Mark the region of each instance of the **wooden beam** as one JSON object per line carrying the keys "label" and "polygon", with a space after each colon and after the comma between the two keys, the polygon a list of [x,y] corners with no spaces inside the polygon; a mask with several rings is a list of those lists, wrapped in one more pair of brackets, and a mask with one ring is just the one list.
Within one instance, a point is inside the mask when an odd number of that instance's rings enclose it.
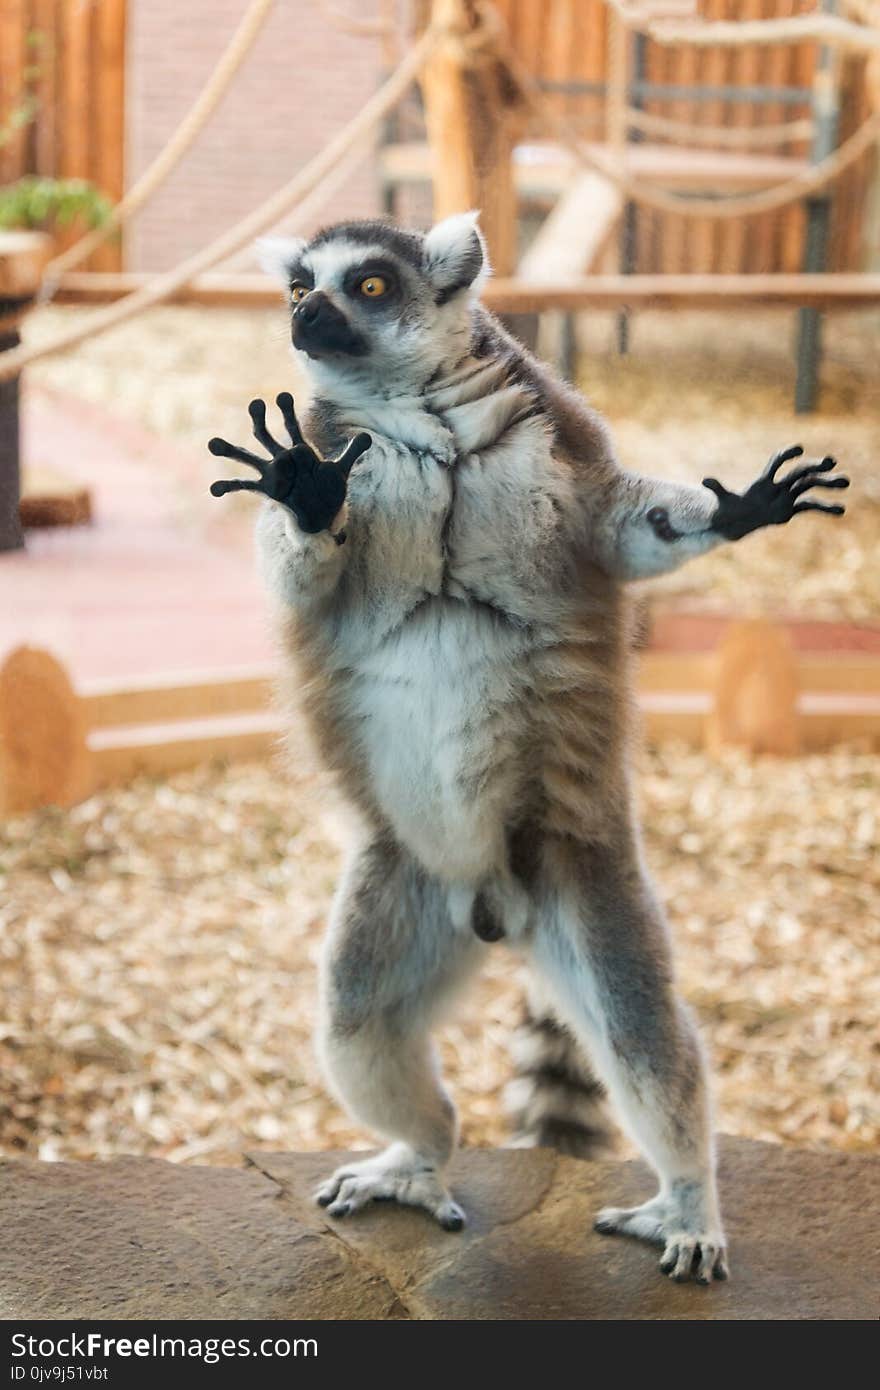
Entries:
{"label": "wooden beam", "polygon": [[568,189],[562,194],[520,261],[517,274],[520,279],[536,285],[582,275],[594,265],[602,253],[623,210],[623,199],[617,187],[601,175],[587,172],[576,178]]}
{"label": "wooden beam", "polygon": [[[164,302],[171,303],[191,303],[211,307],[281,307],[283,297],[277,283],[268,277],[253,273],[215,273],[199,276],[191,283],[180,288]],[[144,288],[155,276],[146,272],[105,272],[71,271],[62,277],[56,300],[60,303],[103,304],[110,303]]]}
{"label": "wooden beam", "polygon": [[512,272],[516,257],[517,203],[512,171],[512,154],[518,105],[516,94],[485,30],[485,13],[475,0],[434,0],[431,18],[442,34],[421,77],[431,154],[435,220],[475,208],[481,209],[481,223],[493,264],[504,273]]}
{"label": "wooden beam", "polygon": [[141,724],[158,724],[166,720],[175,722],[233,715],[269,709],[272,697],[272,673],[262,668],[256,671],[222,670],[189,674],[182,672],[166,677],[142,677],[125,681],[92,681],[81,689],[80,693],[89,727],[92,731]]}
{"label": "wooden beam", "polygon": [[281,716],[271,711],[145,725],[134,725],[94,731],[88,738],[93,788],[121,783],[141,774],[164,775],[214,760],[262,758],[278,747],[284,726]]}
{"label": "wooden beam", "polygon": [[[794,307],[812,304],[827,310],[858,308],[880,303],[880,273],[833,272],[825,274],[695,275],[600,275],[533,285],[516,278],[501,278],[489,281],[482,296],[488,307],[497,312],[537,312],[553,308],[575,311],[590,308],[613,308],[620,305],[657,309],[720,309],[743,306]],[[281,295],[275,283],[259,274],[204,274],[169,298],[169,302],[219,306],[280,307]],[[63,277],[58,302],[99,304],[116,300],[143,287],[152,277],[144,273],[107,273],[71,272]]]}
{"label": "wooden beam", "polygon": [[[620,160],[613,149],[601,142],[585,142],[585,151],[611,175],[622,166],[631,177],[670,191],[731,193],[754,191],[788,181],[809,167],[805,158],[740,150],[716,150],[700,146],[661,145],[642,142],[626,145]],[[517,194],[525,198],[552,195],[561,191],[584,168],[574,154],[552,141],[534,140],[513,149],[512,174]],[[424,142],[405,142],[384,146],[376,155],[381,179],[392,184],[424,184],[439,176],[439,156]]]}
{"label": "wooden beam", "polygon": [[759,304],[771,307],[816,305],[827,309],[861,307],[880,302],[880,274],[841,273],[809,275],[604,275],[563,282],[528,285],[514,279],[495,279],[487,285],[483,300],[494,312],[513,313],[537,312],[553,308],[572,311],[623,306],[645,309],[721,309]]}

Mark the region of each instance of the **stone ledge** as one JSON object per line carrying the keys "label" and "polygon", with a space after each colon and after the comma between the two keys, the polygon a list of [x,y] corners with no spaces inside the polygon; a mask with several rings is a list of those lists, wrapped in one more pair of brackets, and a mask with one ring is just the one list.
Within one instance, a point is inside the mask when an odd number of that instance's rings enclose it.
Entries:
{"label": "stone ledge", "polygon": [[50,1164],[19,1160],[0,1162],[0,1220],[5,1237],[0,1255],[0,1317],[9,1318],[514,1319],[876,1319],[880,1310],[875,1273],[880,1246],[880,1158],[836,1153],[819,1153],[730,1138],[721,1141],[721,1173],[733,1268],[732,1282],[710,1289],[672,1284],[658,1273],[656,1252],[637,1242],[598,1236],[591,1228],[593,1213],[603,1204],[629,1204],[650,1194],[650,1178],[641,1163],[587,1164],[538,1150],[465,1151],[455,1159],[451,1184],[471,1217],[465,1233],[446,1234],[419,1213],[379,1205],[348,1221],[332,1222],[310,1200],[315,1185],[344,1155],[255,1153],[245,1170],[176,1165],[152,1159]]}

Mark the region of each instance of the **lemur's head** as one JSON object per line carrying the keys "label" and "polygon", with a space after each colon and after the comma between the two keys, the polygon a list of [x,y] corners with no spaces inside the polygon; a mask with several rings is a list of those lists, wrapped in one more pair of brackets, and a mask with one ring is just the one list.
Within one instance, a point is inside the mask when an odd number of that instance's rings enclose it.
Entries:
{"label": "lemur's head", "polygon": [[290,298],[292,343],[297,350],[308,355],[318,379],[346,377],[369,380],[376,389],[390,388],[397,392],[418,388],[446,364],[453,364],[467,352],[471,330],[470,304],[488,270],[484,241],[477,227],[477,213],[467,213],[445,219],[425,235],[404,231],[379,221],[346,222],[322,231],[311,240],[272,238],[259,243],[263,267],[282,279]]}

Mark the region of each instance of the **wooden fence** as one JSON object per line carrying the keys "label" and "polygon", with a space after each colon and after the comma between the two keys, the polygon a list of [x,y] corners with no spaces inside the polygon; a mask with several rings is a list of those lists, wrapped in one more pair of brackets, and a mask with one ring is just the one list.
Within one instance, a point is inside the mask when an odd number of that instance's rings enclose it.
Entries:
{"label": "wooden fence", "polygon": [[[0,816],[48,804],[71,805],[104,786],[123,783],[139,773],[162,775],[210,760],[263,757],[279,746],[284,723],[271,701],[272,675],[266,670],[171,675],[138,681],[101,681],[75,691],[63,666],[47,651],[23,647],[11,652],[0,666]],[[714,751],[733,745],[754,752],[793,756],[855,740],[867,748],[880,748],[880,658],[872,651],[797,651],[788,630],[761,620],[731,622],[716,647],[706,650],[647,649],[640,657],[638,687],[642,726],[651,741],[675,739]]]}
{"label": "wooden fence", "polygon": [[[123,191],[126,0],[0,0],[0,183],[29,172],[86,177],[116,201]],[[638,99],[645,113],[732,127],[748,127],[810,115],[809,99],[738,101],[732,95],[747,88],[810,91],[817,51],[814,44],[728,49],[667,47],[645,42],[642,81],[681,89],[672,97]],[[646,273],[798,271],[803,264],[804,212],[800,205],[763,216],[721,223],[643,210],[632,216],[631,270]],[[593,137],[603,134],[605,102],[601,88],[607,79],[608,12],[603,0],[495,0],[521,59],[551,89],[557,84],[580,84],[580,90],[555,96],[563,110]],[[863,211],[872,170],[868,155],[837,183],[827,269],[861,269]],[[814,0],[698,0],[698,11],[708,18],[743,19],[789,15],[814,9]],[[862,61],[849,61],[841,68],[841,139],[854,130],[866,114]],[[117,238],[96,253],[87,264],[92,269],[115,270],[122,264],[122,250]],[[777,153],[803,157],[809,150],[804,140],[782,146]],[[695,102],[682,93],[701,87],[715,88],[719,95]],[[211,0],[195,0],[208,16]],[[373,56],[365,39],[365,61]]]}
{"label": "wooden fence", "polygon": [[[122,195],[124,180],[125,0],[0,0],[0,148],[0,184],[29,173],[89,179],[115,202]],[[121,244],[116,238],[103,246],[87,264],[92,269],[114,270],[121,265]],[[58,237],[62,247],[82,232],[83,227],[72,227]]]}
{"label": "wooden fence", "polygon": [[[644,45],[643,83],[685,89],[714,88],[718,95],[697,101],[678,90],[674,97],[636,99],[646,114],[737,129],[791,121],[810,116],[810,99],[793,100],[794,92],[810,93],[817,51],[815,43],[747,48],[666,47],[647,40]],[[728,274],[802,270],[805,220],[802,204],[761,216],[722,222],[639,209],[633,219],[634,243],[630,270],[643,273],[705,273]],[[521,60],[549,87],[575,83],[592,89],[555,97],[566,117],[582,125],[588,139],[602,138],[606,98],[600,89],[607,79],[608,13],[604,0],[496,0]],[[863,212],[873,168],[869,154],[840,179],[835,188],[827,269],[853,270],[863,268]],[[740,20],[791,16],[816,9],[815,0],[698,0],[695,11],[707,19]],[[841,68],[841,141],[854,131],[867,115],[863,61],[849,61]],[[748,89],[790,89],[787,97],[777,100],[736,100]],[[809,156],[809,141],[783,143],[773,153],[802,158]]]}

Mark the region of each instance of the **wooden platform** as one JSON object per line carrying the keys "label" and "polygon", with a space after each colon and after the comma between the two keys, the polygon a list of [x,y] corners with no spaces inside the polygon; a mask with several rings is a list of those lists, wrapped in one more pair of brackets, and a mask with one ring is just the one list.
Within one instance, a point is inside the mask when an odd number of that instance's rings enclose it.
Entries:
{"label": "wooden platform", "polygon": [[[633,177],[669,191],[738,193],[766,188],[787,180],[808,168],[807,160],[772,154],[653,144],[646,142],[628,144],[622,156],[602,143],[585,143],[585,151],[610,171],[617,167]],[[555,143],[538,141],[516,146],[513,159],[514,175],[518,195],[525,201],[556,199],[584,169],[574,155]],[[427,183],[433,179],[434,161],[427,142],[389,143],[377,152],[379,177],[387,186],[403,186]]]}

